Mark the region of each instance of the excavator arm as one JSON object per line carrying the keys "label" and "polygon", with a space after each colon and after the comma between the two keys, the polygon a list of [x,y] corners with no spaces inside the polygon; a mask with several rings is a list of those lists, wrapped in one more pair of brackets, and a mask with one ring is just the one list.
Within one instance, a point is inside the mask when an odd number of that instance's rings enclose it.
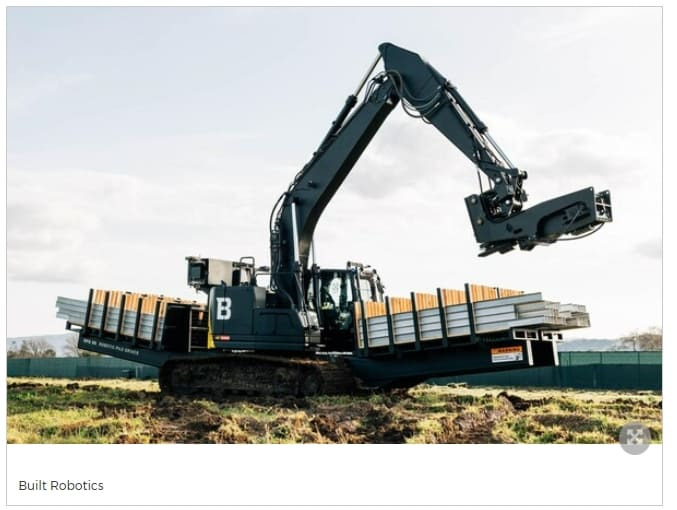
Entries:
{"label": "excavator arm", "polygon": [[[588,235],[612,219],[609,191],[595,193],[594,188],[586,188],[539,204],[528,209],[522,207],[528,198],[523,186],[528,174],[516,168],[488,133],[488,129],[452,84],[417,54],[389,43],[379,45],[379,54],[360,83],[355,93],[350,96],[317,150],[277,202],[271,215],[271,270],[273,286],[284,294],[297,308],[304,309],[304,277],[308,270],[308,259],[315,227],[322,212],[391,111],[400,103],[408,114],[434,126],[477,166],[487,179],[487,187],[465,199],[476,239],[480,244],[482,257],[497,252],[504,253],[518,246],[524,250],[530,250],[538,244],[554,243],[563,235],[581,236]],[[381,58],[385,69],[369,79]],[[358,101],[358,94],[367,85],[363,101]]]}

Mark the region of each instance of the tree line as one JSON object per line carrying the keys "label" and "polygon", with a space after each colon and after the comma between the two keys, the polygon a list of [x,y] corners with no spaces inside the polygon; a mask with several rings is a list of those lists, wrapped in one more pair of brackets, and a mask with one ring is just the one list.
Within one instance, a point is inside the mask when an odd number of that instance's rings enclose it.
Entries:
{"label": "tree line", "polygon": [[[45,337],[30,337],[18,341],[16,340],[9,344],[7,350],[7,358],[54,358],[57,354],[52,344]],[[86,357],[99,356],[99,354],[84,350],[78,348],[78,339],[77,335],[72,335],[66,339],[63,351],[65,357]]]}
{"label": "tree line", "polygon": [[636,351],[662,351],[662,329],[657,327],[651,327],[644,331],[640,331],[636,330],[620,338],[621,349],[624,349]]}

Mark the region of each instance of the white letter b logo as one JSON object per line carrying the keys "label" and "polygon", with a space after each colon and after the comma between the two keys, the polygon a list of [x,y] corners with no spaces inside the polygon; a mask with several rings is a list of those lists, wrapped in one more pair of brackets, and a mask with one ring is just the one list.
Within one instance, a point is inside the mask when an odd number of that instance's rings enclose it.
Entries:
{"label": "white letter b logo", "polygon": [[232,301],[230,297],[225,297],[223,298],[216,298],[217,310],[216,309],[217,316],[217,320],[229,320],[231,317],[231,307]]}

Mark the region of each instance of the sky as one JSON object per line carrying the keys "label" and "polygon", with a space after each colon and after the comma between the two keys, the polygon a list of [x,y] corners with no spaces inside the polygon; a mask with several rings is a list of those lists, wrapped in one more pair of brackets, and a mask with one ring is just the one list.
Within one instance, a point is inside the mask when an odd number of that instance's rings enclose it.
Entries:
{"label": "sky", "polygon": [[525,184],[530,205],[589,186],[611,190],[615,221],[586,239],[480,259],[463,199],[479,190],[474,166],[434,128],[395,109],[325,211],[315,235],[317,261],[323,267],[344,267],[347,260],[360,260],[378,268],[390,296],[460,287],[466,282],[541,292],[547,300],[585,304],[591,314],[592,328],[569,333],[567,337],[612,338],[662,323],[661,12],[658,8],[9,8],[7,14],[7,336],[62,333],[65,323],[54,316],[57,295],[85,299],[90,286],[196,298],[186,284],[185,256],[196,255],[235,260],[253,254],[259,264],[268,264],[268,216],[276,199],[311,155],[376,54],[378,44],[387,40],[419,53],[457,87],[516,166],[530,174]]}

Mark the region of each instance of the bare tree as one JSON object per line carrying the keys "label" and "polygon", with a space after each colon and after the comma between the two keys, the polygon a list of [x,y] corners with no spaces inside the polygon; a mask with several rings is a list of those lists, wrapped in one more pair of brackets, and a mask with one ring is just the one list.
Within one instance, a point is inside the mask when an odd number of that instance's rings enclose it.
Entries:
{"label": "bare tree", "polygon": [[644,331],[640,331],[636,330],[620,338],[621,344],[624,347],[628,347],[635,351],[658,351],[662,350],[662,329],[657,327],[652,327]]}
{"label": "bare tree", "polygon": [[45,338],[39,337],[23,339],[20,345],[17,349],[16,343],[8,349],[7,356],[9,358],[47,358],[56,356],[56,352],[50,343]]}
{"label": "bare tree", "polygon": [[67,337],[63,351],[66,357],[81,357],[81,352],[78,346],[78,337],[74,335]]}
{"label": "bare tree", "polygon": [[87,357],[100,356],[100,354],[89,351],[83,350],[78,348],[78,336],[74,334],[69,336],[66,340],[64,348],[64,353],[66,357]]}
{"label": "bare tree", "polygon": [[7,358],[15,358],[19,357],[18,354],[20,349],[20,345],[18,341],[19,340],[13,339],[8,341],[7,350]]}

